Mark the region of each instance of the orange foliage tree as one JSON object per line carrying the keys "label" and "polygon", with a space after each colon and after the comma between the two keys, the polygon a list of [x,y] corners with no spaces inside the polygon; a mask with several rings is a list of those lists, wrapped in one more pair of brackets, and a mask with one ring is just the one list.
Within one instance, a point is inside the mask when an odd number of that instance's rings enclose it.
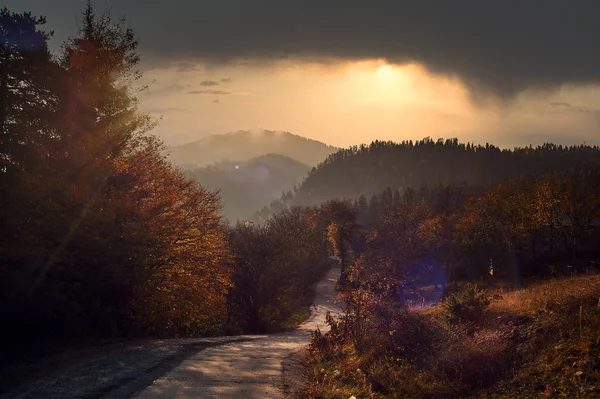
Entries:
{"label": "orange foliage tree", "polygon": [[10,164],[11,173],[1,173],[2,183],[15,182],[10,190],[3,184],[3,192],[9,194],[1,216],[6,222],[2,235],[7,238],[0,249],[2,286],[0,306],[7,316],[6,333],[16,339],[26,339],[30,336],[111,335],[151,334],[172,335],[208,334],[220,331],[226,312],[226,293],[230,286],[231,264],[217,195],[186,179],[165,160],[161,143],[148,133],[155,123],[139,109],[136,94],[145,87],[139,85],[137,42],[132,32],[123,21],[113,21],[108,14],[98,17],[89,4],[84,14],[80,34],[64,44],[61,58],[47,69],[57,83],[47,90],[46,80],[32,81],[31,85],[39,84],[47,97],[38,100],[53,105],[52,111],[36,116],[44,121],[35,125],[13,124],[3,126],[14,135],[33,128],[45,142],[20,141],[30,150],[22,163],[13,154],[10,146],[2,149],[8,153],[1,157]]}

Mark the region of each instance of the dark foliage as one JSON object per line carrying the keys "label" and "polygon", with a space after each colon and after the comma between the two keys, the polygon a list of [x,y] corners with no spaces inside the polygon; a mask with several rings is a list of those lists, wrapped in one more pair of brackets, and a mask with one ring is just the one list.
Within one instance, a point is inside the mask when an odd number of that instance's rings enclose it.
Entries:
{"label": "dark foliage", "polygon": [[375,141],[368,145],[356,146],[341,150],[331,155],[310,172],[308,177],[299,188],[296,194],[295,203],[299,205],[317,204],[329,199],[340,198],[356,199],[362,194],[368,197],[381,192],[390,186],[393,190],[411,188],[418,191],[421,186],[434,187],[448,184],[463,183],[471,187],[481,187],[488,188],[508,179],[539,176],[554,171],[561,171],[589,162],[597,163],[600,152],[600,148],[586,145],[567,147],[546,144],[536,147],[516,148],[512,150],[502,149],[489,144],[485,146],[459,143],[457,139],[446,140],[440,139],[436,141],[427,138],[415,143],[411,141],[399,143]]}
{"label": "dark foliage", "polygon": [[296,208],[276,213],[266,224],[240,223],[233,229],[230,235],[231,248],[236,259],[236,265],[232,277],[233,286],[228,294],[229,314],[229,327],[235,331],[255,333],[271,332],[294,326],[301,317],[306,315],[313,296],[312,286],[327,273],[330,263],[328,256],[329,252],[324,229],[313,221],[315,210]]}
{"label": "dark foliage", "polygon": [[2,315],[2,351],[12,349],[17,354],[33,342],[64,341],[74,337],[119,337],[135,335],[186,335],[219,332],[226,316],[226,299],[231,264],[217,196],[175,171],[161,154],[162,144],[148,133],[154,123],[137,108],[136,92],[145,88],[136,85],[139,80],[137,42],[132,31],[121,21],[113,21],[108,14],[97,16],[88,4],[78,35],[65,42],[58,57],[50,57],[47,45],[48,35],[38,28],[46,21],[28,13],[14,14],[5,9],[0,11],[0,164],[0,238],[0,311]]}

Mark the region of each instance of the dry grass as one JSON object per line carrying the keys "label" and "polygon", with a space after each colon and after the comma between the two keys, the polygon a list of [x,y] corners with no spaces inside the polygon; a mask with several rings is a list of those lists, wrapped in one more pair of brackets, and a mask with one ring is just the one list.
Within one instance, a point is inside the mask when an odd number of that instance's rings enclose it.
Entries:
{"label": "dry grass", "polygon": [[492,302],[489,312],[499,320],[512,320],[513,328],[517,335],[518,344],[517,348],[520,361],[513,371],[511,378],[499,381],[494,390],[481,392],[480,396],[485,398],[522,397],[544,397],[593,398],[600,397],[600,310],[599,306],[600,294],[600,275],[574,277],[537,283],[524,289],[504,294],[502,299]]}
{"label": "dry grass", "polygon": [[541,310],[558,309],[575,304],[589,304],[592,300],[596,305],[600,297],[600,275],[591,275],[589,276],[579,276],[566,279],[553,280],[536,283],[529,287],[503,294],[501,300],[493,301],[490,307],[491,311],[499,313],[508,313],[517,315],[530,316]]}
{"label": "dry grass", "polygon": [[[384,398],[388,397],[431,398],[473,397],[484,398],[560,398],[600,398],[600,274],[535,283],[524,289],[500,293],[490,292],[490,297],[496,295],[482,321],[477,326],[449,325],[444,322],[441,306],[411,312],[412,316],[404,319],[406,333],[400,340],[388,339],[393,345],[376,345],[360,353],[347,344],[326,354],[314,353],[307,358],[308,381],[302,397],[329,398]],[[373,342],[381,342],[386,338],[374,321],[372,327]],[[342,377],[323,379],[324,374],[331,376],[332,370],[338,370]],[[406,350],[415,342],[420,342],[418,351]],[[395,351],[394,346],[404,346],[403,350]],[[362,374],[356,374],[355,369],[360,369]],[[401,320],[397,328],[403,325]]]}

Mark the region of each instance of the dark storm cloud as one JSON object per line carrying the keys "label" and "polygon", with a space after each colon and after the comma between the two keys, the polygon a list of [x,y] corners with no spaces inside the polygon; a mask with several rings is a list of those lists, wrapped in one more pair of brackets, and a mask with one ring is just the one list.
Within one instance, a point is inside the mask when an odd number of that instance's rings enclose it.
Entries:
{"label": "dark storm cloud", "polygon": [[208,80],[200,83],[201,86],[207,87],[218,86],[219,84],[220,83],[215,81],[209,80]]}
{"label": "dark storm cloud", "polygon": [[[410,1],[406,0],[221,0],[217,1],[173,0],[167,5],[158,1],[126,0],[120,1],[98,0],[93,3],[100,9],[111,6],[113,15],[126,15],[137,33],[146,59],[153,62],[180,61],[195,62],[199,60],[220,63],[237,59],[252,58],[266,61],[289,57],[305,57],[313,59],[349,59],[383,58],[395,63],[420,62],[433,72],[459,77],[472,88],[508,97],[526,88],[544,89],[566,84],[597,83],[600,79],[600,0],[562,0],[455,0]],[[50,6],[40,0],[7,0],[22,8],[31,3],[33,13],[46,13],[50,21],[57,20],[70,25],[84,2],[76,0],[57,0]]]}
{"label": "dark storm cloud", "polygon": [[187,94],[201,94],[220,95],[227,95],[230,93],[229,92],[217,90],[194,90],[192,91],[188,91]]}

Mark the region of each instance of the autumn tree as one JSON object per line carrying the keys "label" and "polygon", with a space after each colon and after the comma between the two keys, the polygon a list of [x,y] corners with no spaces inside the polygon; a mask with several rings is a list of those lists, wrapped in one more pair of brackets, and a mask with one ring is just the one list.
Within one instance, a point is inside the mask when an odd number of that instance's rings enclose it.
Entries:
{"label": "autumn tree", "polygon": [[340,284],[343,288],[347,285],[349,271],[347,267],[348,254],[358,227],[357,220],[357,213],[350,201],[344,200],[330,200],[321,205],[316,214],[316,222],[327,230],[327,238],[331,246],[334,255],[339,258],[341,270]]}
{"label": "autumn tree", "polygon": [[[352,268],[351,280],[362,287],[386,297],[394,296],[408,285],[413,277],[408,275],[409,267],[413,265],[418,267],[420,260],[424,259],[427,254],[425,246],[420,234],[420,227],[430,214],[429,208],[424,202],[410,203],[403,201],[397,206],[387,212],[381,217],[379,225],[371,231],[367,239],[365,248],[356,261]],[[419,270],[415,269],[411,273],[419,273]]]}
{"label": "autumn tree", "polygon": [[[164,334],[193,334],[218,332],[226,312],[226,294],[229,287],[229,263],[225,240],[225,232],[220,219],[220,205],[217,197],[170,168],[162,153],[163,148],[157,140],[146,134],[153,124],[149,117],[137,109],[136,85],[141,76],[137,68],[139,61],[136,38],[123,20],[115,23],[108,14],[98,17],[88,3],[84,16],[80,35],[64,44],[63,62],[68,78],[68,90],[63,109],[66,115],[79,115],[64,120],[66,154],[64,160],[70,169],[80,170],[80,174],[65,184],[76,188],[72,202],[83,205],[88,212],[81,219],[66,246],[70,260],[57,265],[75,276],[85,290],[80,292],[83,303],[102,314],[111,308],[115,313],[105,316],[112,329]],[[83,268],[70,269],[75,265],[87,265]],[[96,315],[93,323],[102,318]],[[98,272],[105,276],[98,280]]]}
{"label": "autumn tree", "polygon": [[[221,331],[226,313],[226,295],[230,287],[231,261],[227,247],[225,227],[221,223],[219,198],[215,194],[186,179],[164,159],[161,142],[147,133],[153,126],[152,119],[138,109],[139,82],[137,41],[123,20],[115,22],[108,14],[97,16],[89,3],[84,14],[79,35],[65,42],[58,64],[52,64],[60,72],[50,77],[57,82],[42,103],[52,105],[52,113],[40,114],[39,123],[34,126],[11,116],[5,129],[19,129],[50,139],[38,148],[38,142],[22,140],[18,144],[28,149],[27,167],[19,168],[20,185],[12,188],[12,199],[2,211],[9,221],[2,233],[13,238],[2,246],[2,309],[6,315],[7,335],[24,341],[43,332],[45,338],[85,335],[107,336],[141,334],[177,335],[208,334]],[[16,91],[3,96],[23,96],[14,101],[29,102],[31,93],[46,88],[45,83],[31,80],[36,89]],[[20,152],[8,145],[5,158],[14,166]],[[4,185],[9,173],[2,173]]]}
{"label": "autumn tree", "polygon": [[115,217],[104,237],[113,237],[111,257],[107,265],[114,265],[109,272],[122,286],[133,288],[127,297],[128,301],[120,306],[134,323],[128,329],[146,334],[173,335],[197,335],[214,334],[222,331],[227,316],[226,295],[231,286],[231,272],[233,261],[228,247],[226,227],[220,219],[221,206],[218,196],[186,178],[179,172],[172,169],[160,153],[155,140],[149,139],[146,145],[134,154],[120,159],[118,173],[111,178],[109,203],[115,208],[107,210],[107,215]]}
{"label": "autumn tree", "polygon": [[580,247],[591,235],[592,231],[598,227],[600,220],[600,173],[598,167],[586,167],[584,168],[574,169],[566,173],[565,177],[562,181],[561,190],[564,194],[562,200],[564,216],[563,222],[564,230],[565,246],[570,253],[574,262],[577,263]]}
{"label": "autumn tree", "polygon": [[255,333],[269,331],[275,331],[295,325],[307,311],[312,299],[312,285],[322,277],[329,267],[327,240],[324,229],[319,224],[314,222],[313,210],[294,207],[275,214],[263,224],[238,223],[230,235],[230,241],[236,264],[232,276],[233,284],[229,293],[229,325],[236,331]]}

